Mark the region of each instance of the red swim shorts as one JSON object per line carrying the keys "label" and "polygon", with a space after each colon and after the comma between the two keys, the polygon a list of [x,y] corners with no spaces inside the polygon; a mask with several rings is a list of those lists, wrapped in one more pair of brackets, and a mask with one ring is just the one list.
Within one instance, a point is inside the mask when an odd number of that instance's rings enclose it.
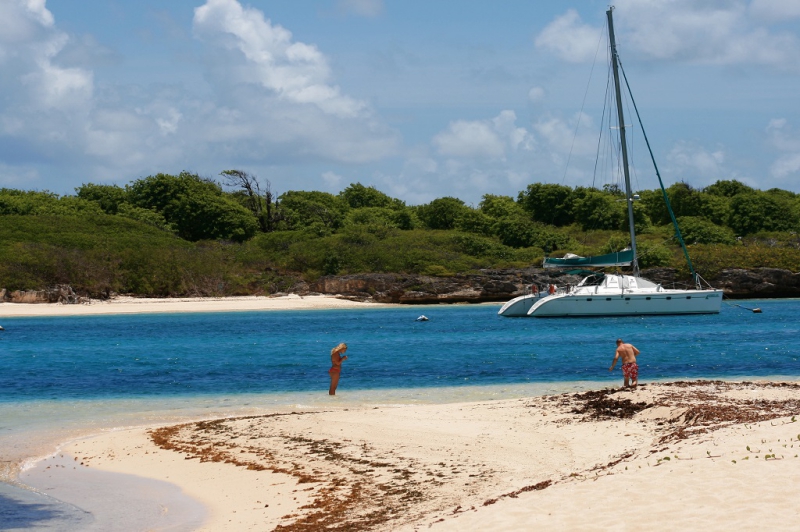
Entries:
{"label": "red swim shorts", "polygon": [[622,365],[623,376],[628,379],[634,380],[638,380],[638,364],[634,362],[635,363],[627,363]]}

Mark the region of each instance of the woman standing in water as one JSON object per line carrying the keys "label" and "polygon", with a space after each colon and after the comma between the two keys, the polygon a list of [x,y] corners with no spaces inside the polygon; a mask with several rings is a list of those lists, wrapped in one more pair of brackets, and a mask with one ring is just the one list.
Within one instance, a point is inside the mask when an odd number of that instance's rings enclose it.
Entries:
{"label": "woman standing in water", "polygon": [[329,391],[329,395],[335,395],[336,390],[339,381],[342,362],[348,358],[347,356],[343,356],[347,349],[347,345],[345,343],[341,343],[331,350],[331,360],[332,366],[329,371],[331,382]]}

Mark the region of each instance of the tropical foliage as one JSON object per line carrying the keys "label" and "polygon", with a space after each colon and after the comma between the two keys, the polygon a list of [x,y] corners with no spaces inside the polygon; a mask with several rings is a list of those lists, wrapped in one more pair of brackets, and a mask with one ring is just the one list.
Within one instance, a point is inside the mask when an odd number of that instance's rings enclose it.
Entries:
{"label": "tropical foliage", "polygon": [[[515,197],[486,194],[475,208],[454,197],[442,197],[413,207],[372,187],[355,182],[337,194],[315,191],[289,191],[274,195],[269,182],[238,170],[225,170],[219,182],[190,173],[151,175],[123,186],[87,183],[77,188],[74,195],[60,195],[49,192],[0,189],[0,289],[36,289],[55,284],[71,284],[75,289],[98,297],[113,292],[152,296],[269,293],[285,290],[300,279],[312,280],[321,275],[375,272],[416,273],[443,276],[485,268],[524,267],[539,263],[545,254],[560,256],[567,252],[585,255],[615,251],[630,245],[625,197],[615,186],[602,189],[533,183]],[[761,191],[735,181],[719,181],[702,190],[680,182],[665,190],[697,268],[708,276],[728,266],[754,267],[769,266],[797,270],[800,263],[800,199],[797,194],[777,189]],[[642,266],[685,266],[661,189],[641,191],[633,209]]]}

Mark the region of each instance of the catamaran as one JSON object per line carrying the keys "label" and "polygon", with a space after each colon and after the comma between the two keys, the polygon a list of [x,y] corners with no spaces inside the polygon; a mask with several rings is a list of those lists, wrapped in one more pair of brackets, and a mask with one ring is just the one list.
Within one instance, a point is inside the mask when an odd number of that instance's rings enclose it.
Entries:
{"label": "catamaran", "polygon": [[[681,246],[695,286],[688,289],[665,288],[660,284],[648,280],[640,276],[637,254],[633,203],[638,197],[631,192],[630,176],[619,72],[621,68],[615,41],[612,13],[613,7],[606,12],[615,92],[619,133],[631,245],[620,252],[591,257],[582,257],[568,254],[561,258],[545,258],[543,266],[547,268],[574,269],[581,269],[589,267],[601,268],[629,266],[633,269],[631,274],[591,272],[574,288],[568,285],[548,294],[536,292],[517,297],[506,303],[499,311],[499,315],[509,317],[587,317],[637,315],[708,314],[719,313],[722,300],[722,291],[709,286],[694,269],[674,215],[646,135],[644,136],[675,231],[675,236]],[[641,124],[638,110],[631,94],[631,101]]]}

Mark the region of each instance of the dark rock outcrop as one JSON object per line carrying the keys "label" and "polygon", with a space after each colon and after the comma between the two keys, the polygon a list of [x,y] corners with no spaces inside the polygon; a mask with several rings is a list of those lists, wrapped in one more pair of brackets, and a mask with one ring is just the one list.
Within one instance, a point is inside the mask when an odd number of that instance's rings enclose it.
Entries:
{"label": "dark rock outcrop", "polygon": [[336,294],[353,299],[370,300],[386,303],[429,304],[433,303],[494,302],[504,301],[529,292],[533,284],[538,285],[539,289],[545,289],[551,283],[563,284],[567,282],[576,283],[580,278],[576,276],[556,276],[544,270],[531,268],[523,270],[483,270],[478,274],[461,274],[448,277],[436,277],[408,274],[370,274],[339,276],[325,276],[308,286],[308,293]]}
{"label": "dark rock outcrop", "polygon": [[69,285],[58,285],[51,288],[43,290],[22,290],[8,291],[4,289],[0,292],[0,301],[5,301],[13,303],[53,303],[74,304],[82,302],[85,299],[78,296]]}
{"label": "dark rock outcrop", "polygon": [[721,270],[723,271],[715,277],[712,283],[715,287],[722,288],[727,296],[733,298],[777,298],[800,297],[800,273],[793,273],[787,270],[772,268],[761,268],[750,270],[735,268]]}
{"label": "dark rock outcrop", "polygon": [[[391,303],[402,303],[409,304],[502,302],[530,292],[532,285],[537,285],[539,290],[545,290],[550,283],[560,286],[579,283],[582,277],[575,275],[562,275],[557,271],[529,268],[528,269],[484,270],[474,274],[461,274],[448,277],[435,277],[411,274],[365,274],[341,276],[325,276],[312,283],[297,284],[292,291],[303,294],[314,293],[337,295],[351,299]],[[723,289],[726,297],[737,298],[767,298],[800,297],[800,273],[795,274],[787,270],[764,268],[749,270],[732,268],[723,270],[719,275],[707,280],[712,286]],[[692,286],[691,278],[681,276],[676,268],[653,268],[642,271],[642,276],[669,288],[678,288]]]}

